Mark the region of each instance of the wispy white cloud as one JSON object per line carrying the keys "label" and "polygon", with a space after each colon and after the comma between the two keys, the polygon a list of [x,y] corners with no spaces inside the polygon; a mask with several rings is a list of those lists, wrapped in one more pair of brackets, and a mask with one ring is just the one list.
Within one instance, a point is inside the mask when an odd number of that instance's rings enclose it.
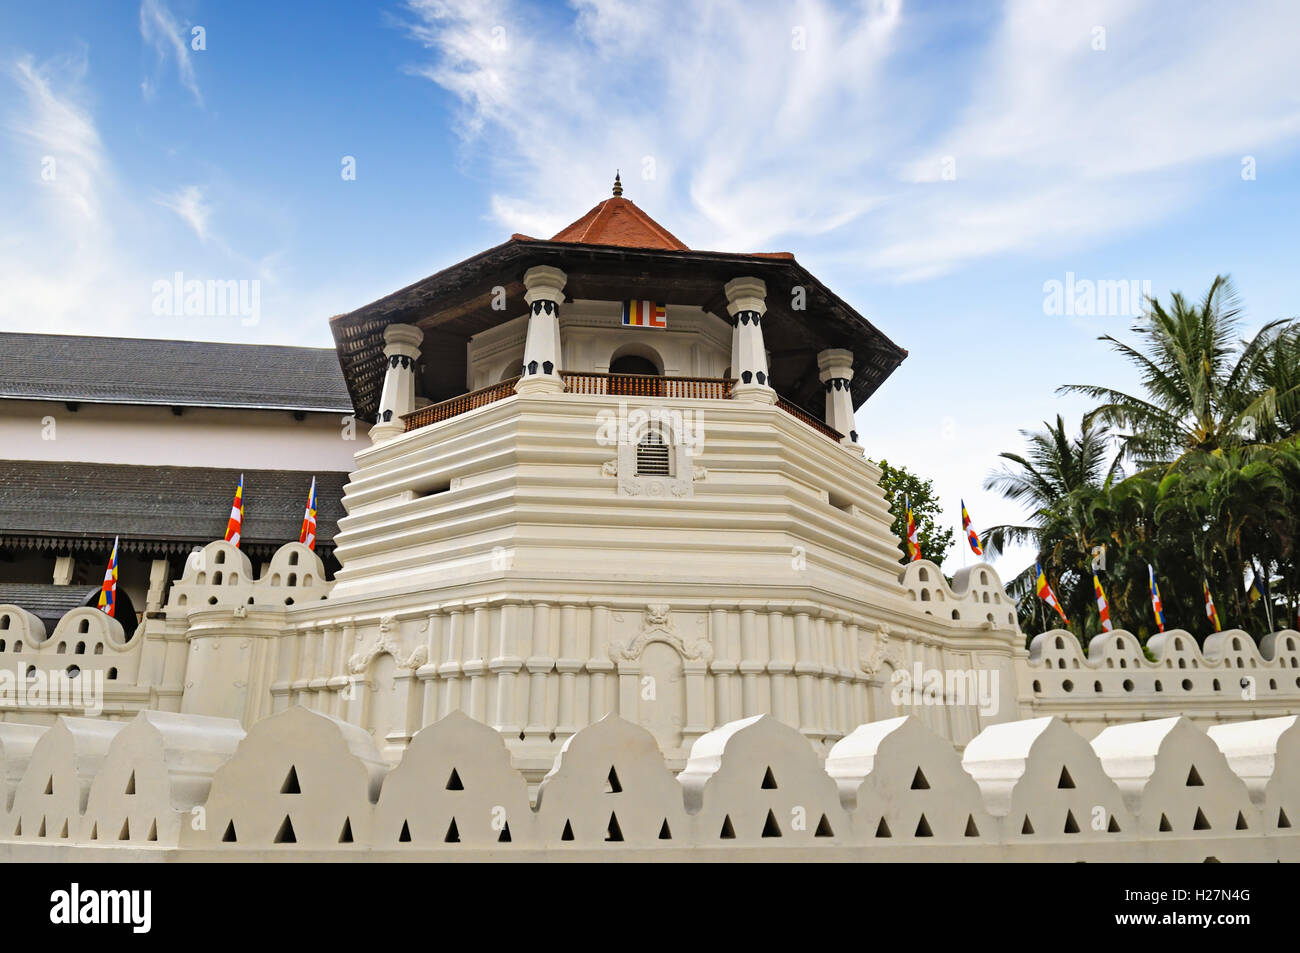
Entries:
{"label": "wispy white cloud", "polygon": [[[19,174],[4,184],[0,199],[4,219],[13,216],[12,221],[0,223],[0,232],[9,237],[0,241],[0,319],[10,326],[33,329],[55,327],[91,306],[97,292],[106,291],[119,273],[113,261],[113,229],[105,209],[111,173],[101,137],[88,107],[83,82],[88,66],[83,52],[38,63],[28,55],[18,58],[6,72],[19,93],[2,126]],[[106,302],[101,313],[112,311],[112,302]]]}
{"label": "wispy white cloud", "polygon": [[157,196],[154,202],[172,211],[190,227],[201,241],[206,241],[209,236],[209,223],[212,209],[205,197],[204,189],[196,185],[188,185],[168,194]]}
{"label": "wispy white cloud", "polygon": [[139,12],[140,33],[143,40],[154,50],[156,57],[153,78],[147,77],[142,81],[142,90],[146,98],[152,98],[156,91],[163,71],[168,61],[174,61],[179,81],[194,97],[195,101],[201,105],[203,101],[186,37],[190,34],[176,19],[163,0],[142,0]]}
{"label": "wispy white cloud", "polygon": [[1209,0],[1138,4],[1125,0],[1006,0],[997,15],[958,24],[931,9],[890,0],[772,2],[727,0],[686,10],[673,0],[578,0],[557,20],[513,0],[408,0],[410,35],[429,51],[430,60],[414,69],[454,94],[463,106],[458,129],[471,159],[488,163],[498,185],[489,213],[508,228],[546,236],[590,206],[620,166],[631,196],[693,246],[751,250],[815,248],[854,267],[897,279],[926,278],[997,255],[1080,246],[1131,228],[1154,224],[1205,194],[1212,163],[1224,188],[1233,185],[1236,159],[1247,153],[1295,149],[1300,140],[1300,59],[1292,50],[1300,9],[1286,0],[1242,0],[1229,15]]}
{"label": "wispy white cloud", "polygon": [[[18,93],[0,97],[8,108],[0,114],[0,151],[12,157],[17,174],[0,180],[0,326],[21,330],[134,334],[175,332],[168,317],[152,314],[152,283],[180,271],[199,276],[260,278],[274,295],[276,253],[251,259],[232,250],[213,227],[215,202],[209,185],[182,185],[169,191],[134,185],[112,161],[92,108],[87,55],[84,51],[39,62],[27,54],[0,68],[0,84]],[[178,240],[183,230],[192,231],[198,242]],[[204,334],[198,325],[189,333]]]}
{"label": "wispy white cloud", "polygon": [[92,118],[76,97],[86,72],[86,61],[83,55],[58,58],[39,67],[30,56],[21,57],[12,66],[12,77],[22,96],[22,108],[6,120],[6,128],[28,165],[28,171],[45,186],[66,215],[82,226],[99,225],[101,216],[99,186],[105,163],[102,142]]}

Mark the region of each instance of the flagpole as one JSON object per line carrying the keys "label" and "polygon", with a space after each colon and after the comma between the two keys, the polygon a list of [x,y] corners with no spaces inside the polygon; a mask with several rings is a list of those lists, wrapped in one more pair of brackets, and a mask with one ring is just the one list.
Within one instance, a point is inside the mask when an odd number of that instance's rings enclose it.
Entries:
{"label": "flagpole", "polygon": [[1266,619],[1268,626],[1268,634],[1274,633],[1274,628],[1271,603],[1272,599],[1270,589],[1268,576],[1263,573],[1263,564],[1256,561],[1261,582],[1261,593],[1265,606]]}

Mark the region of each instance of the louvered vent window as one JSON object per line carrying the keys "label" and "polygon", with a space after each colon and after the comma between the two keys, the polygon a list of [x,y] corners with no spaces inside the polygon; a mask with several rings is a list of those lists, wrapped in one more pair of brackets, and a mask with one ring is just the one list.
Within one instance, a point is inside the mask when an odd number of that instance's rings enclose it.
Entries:
{"label": "louvered vent window", "polygon": [[643,436],[637,446],[636,472],[638,476],[670,476],[669,446],[665,443],[659,431],[651,429]]}

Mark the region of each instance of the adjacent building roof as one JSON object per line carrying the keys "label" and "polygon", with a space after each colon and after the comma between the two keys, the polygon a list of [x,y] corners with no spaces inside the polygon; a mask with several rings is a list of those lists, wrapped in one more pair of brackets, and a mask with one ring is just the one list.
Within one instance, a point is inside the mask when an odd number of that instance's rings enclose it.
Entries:
{"label": "adjacent building roof", "polygon": [[[102,551],[106,557],[115,535],[121,537],[121,551],[159,554],[182,553],[224,536],[239,470],[193,467],[114,465],[92,463],[0,460],[0,545],[66,551]],[[341,502],[346,472],[244,471],[245,519],[241,542],[243,551],[262,556],[299,537],[311,477],[318,479],[318,553],[332,550],[338,520],[344,513]]]}
{"label": "adjacent building roof", "polygon": [[[378,409],[385,369],[383,332],[390,323],[416,324],[424,331],[423,362],[418,385],[423,396],[438,402],[465,392],[467,344],[471,336],[524,313],[523,272],[535,265],[551,265],[566,272],[565,295],[571,299],[612,300],[643,298],[666,304],[698,307],[729,321],[723,285],[736,277],[757,277],[767,284],[767,310],[763,326],[772,386],[780,394],[815,413],[824,403],[824,389],[818,375],[817,354],[826,348],[846,348],[854,353],[853,401],[855,408],[869,397],[908,354],[786,253],[727,253],[691,250],[622,196],[617,182],[614,194],[548,241],[519,235],[352,312],[330,319],[340,361],[357,416],[372,421]],[[500,309],[501,289],[518,307]]]}
{"label": "adjacent building roof", "polygon": [[[90,588],[85,586],[30,583],[0,583],[0,604],[15,605],[33,614],[43,622],[47,636],[52,635],[58,622],[67,612],[80,607],[97,605],[100,587]],[[125,589],[118,587],[115,616],[122,625],[125,637],[130,638],[137,626],[135,610]]]}
{"label": "adjacent building roof", "polygon": [[193,407],[217,407],[348,413],[353,409],[334,349],[150,339],[0,332],[0,398],[50,400],[74,402]]}

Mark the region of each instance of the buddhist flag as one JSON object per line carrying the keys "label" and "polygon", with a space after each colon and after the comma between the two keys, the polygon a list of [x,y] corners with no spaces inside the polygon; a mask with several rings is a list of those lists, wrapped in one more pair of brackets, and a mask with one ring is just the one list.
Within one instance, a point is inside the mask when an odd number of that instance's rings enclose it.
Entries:
{"label": "buddhist flag", "polygon": [[239,546],[244,514],[243,491],[243,474],[241,474],[236,490],[224,539],[237,547]]}
{"label": "buddhist flag", "polygon": [[1252,604],[1260,600],[1263,596],[1259,583],[1259,576],[1257,570],[1252,570],[1252,579],[1250,584],[1247,588],[1248,601]]}
{"label": "buddhist flag", "polygon": [[1113,628],[1110,617],[1108,603],[1101,583],[1095,571],[1093,575],[1094,583],[1094,588],[1102,629],[1105,632],[1112,631]]}
{"label": "buddhist flag", "polygon": [[910,504],[910,498],[905,495],[906,522],[907,526],[907,547],[911,562],[921,559],[921,549],[919,543],[919,535]]}
{"label": "buddhist flag", "polygon": [[117,578],[118,580],[118,539],[116,536],[105,573],[100,594],[98,600],[97,607],[111,617],[115,617]]}
{"label": "buddhist flag", "polygon": [[666,307],[651,301],[630,299],[623,302],[622,319],[622,325],[666,329]]}
{"label": "buddhist flag", "polygon": [[1150,590],[1153,608],[1158,629],[1161,633],[1165,631],[1165,622],[1162,601],[1154,573],[1153,565],[1149,564],[1149,576]]}
{"label": "buddhist flag", "polygon": [[1213,625],[1215,632],[1220,632],[1222,629],[1218,614],[1208,585],[1208,581],[1203,580],[1203,590],[1206,615]]}
{"label": "buddhist flag", "polygon": [[983,552],[979,542],[978,534],[973,530],[971,518],[964,503],[964,498],[961,502],[962,526],[967,538],[968,544],[975,555],[982,556]]}
{"label": "buddhist flag", "polygon": [[309,493],[309,497],[300,534],[299,542],[314,550],[317,527],[317,503],[315,478],[313,476]]}
{"label": "buddhist flag", "polygon": [[1036,564],[1037,573],[1036,580],[1036,591],[1038,596],[1051,607],[1055,610],[1067,626],[1070,624],[1050,585],[1040,564]]}

